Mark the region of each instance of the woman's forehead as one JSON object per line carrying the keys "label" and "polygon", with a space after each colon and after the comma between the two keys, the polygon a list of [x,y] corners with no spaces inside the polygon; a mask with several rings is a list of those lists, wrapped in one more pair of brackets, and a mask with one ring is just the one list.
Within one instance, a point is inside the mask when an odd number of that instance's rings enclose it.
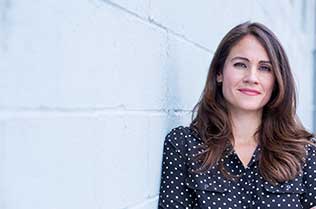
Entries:
{"label": "woman's forehead", "polygon": [[240,58],[245,60],[246,61],[267,62],[271,61],[270,60],[268,54],[266,50],[262,45],[255,37],[251,35],[248,35],[244,37],[234,46],[232,48],[227,59],[231,60]]}

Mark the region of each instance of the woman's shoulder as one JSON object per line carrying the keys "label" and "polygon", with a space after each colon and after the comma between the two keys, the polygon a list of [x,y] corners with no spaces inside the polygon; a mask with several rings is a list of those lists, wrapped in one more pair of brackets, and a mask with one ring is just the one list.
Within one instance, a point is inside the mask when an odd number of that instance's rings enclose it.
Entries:
{"label": "woman's shoulder", "polygon": [[199,145],[201,144],[201,140],[197,132],[188,126],[184,126],[180,125],[169,130],[165,138],[165,144],[168,143],[172,144],[177,150],[183,153],[184,152],[192,151],[194,149]]}
{"label": "woman's shoulder", "polygon": [[316,139],[314,137],[309,139],[310,140],[308,141],[312,143],[309,143],[305,146],[306,154],[305,163],[304,168],[309,167],[310,164],[314,164],[315,166],[316,156]]}
{"label": "woman's shoulder", "polygon": [[179,143],[191,142],[199,141],[197,142],[201,141],[201,140],[197,132],[188,126],[184,126],[180,125],[180,126],[175,127],[168,131],[167,135],[166,136],[166,140],[171,141],[169,142]]}
{"label": "woman's shoulder", "polygon": [[308,153],[313,152],[315,152],[316,150],[316,138],[314,137],[311,138],[307,140],[310,142],[305,146]]}

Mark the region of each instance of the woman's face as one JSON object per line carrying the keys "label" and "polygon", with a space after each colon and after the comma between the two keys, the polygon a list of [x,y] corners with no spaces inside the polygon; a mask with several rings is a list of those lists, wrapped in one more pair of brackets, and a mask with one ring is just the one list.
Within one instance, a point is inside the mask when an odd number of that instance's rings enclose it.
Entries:
{"label": "woman's face", "polygon": [[224,97],[228,103],[228,107],[230,111],[261,111],[264,106],[270,99],[274,86],[275,78],[271,63],[265,49],[255,37],[251,35],[246,35],[232,48],[224,64],[223,73],[217,75],[217,81],[222,83],[222,90]]}

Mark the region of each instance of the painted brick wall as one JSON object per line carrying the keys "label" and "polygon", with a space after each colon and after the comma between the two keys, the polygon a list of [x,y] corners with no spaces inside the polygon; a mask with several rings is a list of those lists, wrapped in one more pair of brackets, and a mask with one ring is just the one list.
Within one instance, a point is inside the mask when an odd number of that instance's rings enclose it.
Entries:
{"label": "painted brick wall", "polygon": [[155,209],[157,205],[163,141],[167,131],[178,125],[187,125],[191,116],[190,111],[198,100],[205,82],[207,70],[215,48],[223,36],[232,27],[245,20],[259,21],[267,25],[277,34],[287,51],[298,83],[299,99],[298,113],[306,127],[311,128],[313,123],[313,63],[312,54],[315,35],[315,0],[285,0],[281,1],[265,0],[221,1],[113,0],[70,0],[66,1],[46,0],[23,1],[19,0],[0,0],[0,209]]}

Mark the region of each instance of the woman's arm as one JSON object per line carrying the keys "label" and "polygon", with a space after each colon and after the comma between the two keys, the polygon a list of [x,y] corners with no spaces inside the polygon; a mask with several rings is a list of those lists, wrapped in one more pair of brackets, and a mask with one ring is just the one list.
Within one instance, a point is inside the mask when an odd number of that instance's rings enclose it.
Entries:
{"label": "woman's arm", "polygon": [[158,209],[188,209],[193,207],[193,197],[190,190],[185,185],[185,180],[187,176],[187,168],[184,153],[180,152],[184,150],[184,134],[183,128],[175,128],[166,136],[164,144],[161,177],[159,198]]}
{"label": "woman's arm", "polygon": [[308,154],[307,155],[305,164],[303,170],[303,183],[305,192],[301,196],[301,203],[305,209],[306,208],[316,209],[316,180],[315,182],[316,176],[316,150],[315,146],[309,145],[308,144],[307,150]]}

